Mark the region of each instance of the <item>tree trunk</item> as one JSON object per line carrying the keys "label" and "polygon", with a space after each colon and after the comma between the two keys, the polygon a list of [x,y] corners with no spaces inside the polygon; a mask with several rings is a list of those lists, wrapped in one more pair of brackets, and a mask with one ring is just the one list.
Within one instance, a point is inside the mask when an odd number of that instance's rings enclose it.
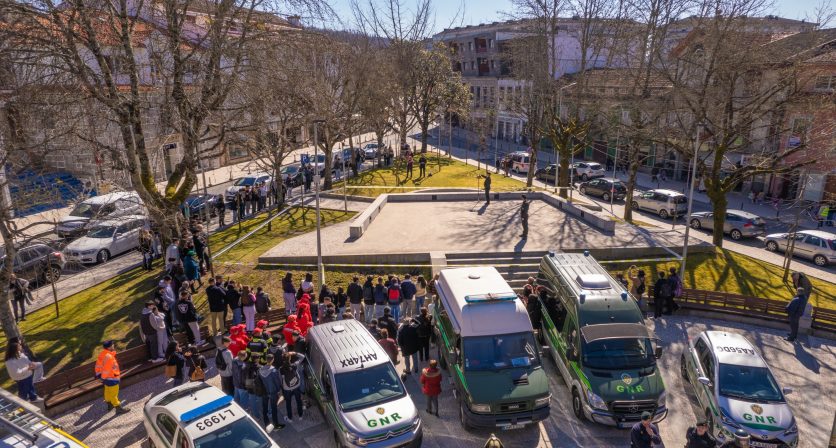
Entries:
{"label": "tree trunk", "polygon": [[571,160],[571,155],[569,151],[559,151],[559,168],[557,172],[556,184],[559,188],[559,196],[564,199],[568,198],[568,189],[570,181],[570,172],[569,167]]}
{"label": "tree trunk", "polygon": [[[14,316],[11,300],[12,292],[8,287],[10,283],[9,279],[13,272],[13,263],[6,262],[0,272],[0,279],[3,283],[4,287],[7,291],[5,294],[0,293],[0,324],[8,341],[11,337],[20,337],[20,331]],[[0,223],[0,236],[6,249],[6,260],[12,260],[16,256],[16,252],[14,244],[14,238],[7,224],[11,218],[9,217],[3,219]]]}
{"label": "tree trunk", "polygon": [[539,139],[531,139],[531,143],[530,160],[529,168],[527,174],[526,185],[529,189],[533,186],[534,172],[536,171],[537,163],[537,155],[539,151],[539,146],[540,144]]}
{"label": "tree trunk", "polygon": [[639,166],[639,161],[638,150],[632,147],[629,157],[628,171],[627,192],[625,198],[625,205],[623,219],[629,223],[633,223],[632,214],[632,206],[637,174]]}
{"label": "tree trunk", "polygon": [[429,120],[421,120],[420,124],[421,130],[421,153],[423,154],[427,152],[427,140],[428,136]]}
{"label": "tree trunk", "polygon": [[[725,191],[719,190],[715,188],[709,188],[706,193],[711,200],[712,204],[713,218],[713,232],[712,243],[718,248],[722,248],[724,239],[724,232],[723,232],[727,207],[727,199]],[[688,225],[691,223],[685,223]]]}

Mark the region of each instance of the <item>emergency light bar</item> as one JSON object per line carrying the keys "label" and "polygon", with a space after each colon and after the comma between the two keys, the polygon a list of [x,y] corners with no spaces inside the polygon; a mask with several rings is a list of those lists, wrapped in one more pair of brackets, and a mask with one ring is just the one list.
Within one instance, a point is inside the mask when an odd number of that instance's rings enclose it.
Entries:
{"label": "emergency light bar", "polygon": [[485,303],[495,301],[512,301],[517,299],[519,297],[513,292],[505,292],[501,293],[489,293],[485,294],[465,295],[465,303]]}
{"label": "emergency light bar", "polygon": [[193,409],[182,414],[180,418],[181,422],[188,422],[196,419],[228,405],[229,403],[233,401],[233,397],[227,395]]}

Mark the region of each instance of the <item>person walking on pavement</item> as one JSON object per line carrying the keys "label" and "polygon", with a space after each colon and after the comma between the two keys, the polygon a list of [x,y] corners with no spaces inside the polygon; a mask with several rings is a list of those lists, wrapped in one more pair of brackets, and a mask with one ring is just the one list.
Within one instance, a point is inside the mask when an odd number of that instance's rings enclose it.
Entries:
{"label": "person walking on pavement", "polygon": [[664,307],[673,293],[671,284],[665,277],[665,271],[658,271],[658,278],[654,286],[654,318],[658,319],[662,316]]}
{"label": "person walking on pavement", "polygon": [[400,327],[397,336],[397,341],[403,355],[405,363],[404,375],[409,375],[411,372],[418,373],[419,369],[418,362],[419,364],[418,353],[420,345],[417,328],[417,323],[414,322],[411,317],[405,317]]}
{"label": "person walking on pavement", "polygon": [[737,429],[734,434],[733,438],[731,438],[721,445],[719,448],[749,448],[751,439],[749,434],[745,430],[741,429]]}
{"label": "person walking on pavement", "polygon": [[216,209],[216,213],[218,216],[219,224],[218,222],[218,227],[221,228],[225,226],[225,221],[226,205],[223,193],[222,195],[218,195],[218,198],[215,204]]}
{"label": "person walking on pavement", "polygon": [[427,402],[426,409],[427,413],[436,415],[437,418],[439,414],[438,396],[441,394],[441,386],[442,378],[441,373],[437,366],[437,361],[433,359],[429,361],[429,366],[423,369],[420,378],[420,383],[422,387],[422,393],[426,396]]}
{"label": "person walking on pavement", "polygon": [[102,343],[103,348],[98,357],[95,366],[95,376],[104,384],[104,400],[108,406],[108,411],[115,408],[117,414],[122,414],[128,412],[128,409],[124,406],[124,402],[119,400],[118,396],[121,377],[119,366],[116,356],[116,352],[112,340],[107,340]]}
{"label": "person walking on pavement", "polygon": [[830,207],[827,203],[824,202],[819,205],[818,213],[817,228],[822,228],[825,223],[829,217]]}
{"label": "person walking on pavement", "polygon": [[483,184],[485,193],[486,203],[486,204],[490,205],[490,200],[491,178],[491,174],[490,172],[486,172],[486,173],[483,177],[484,179]]}
{"label": "person walking on pavement", "polygon": [[[257,378],[262,382],[266,393],[262,401],[261,409],[262,413],[262,420],[268,433],[277,430],[282,429],[286,426],[278,422],[278,394],[282,389],[278,372],[274,366],[275,360],[273,354],[267,354],[263,363],[259,369]],[[268,424],[268,406],[271,417],[271,424]]]}
{"label": "person walking on pavement", "polygon": [[209,324],[210,334],[212,337],[225,333],[224,313],[226,309],[226,292],[217,282],[215,278],[209,278],[209,285],[206,289],[207,300],[209,307]]}
{"label": "person walking on pavement", "polygon": [[707,421],[701,420],[697,422],[695,427],[689,427],[686,433],[686,444],[685,448],[715,448],[717,443],[708,431]]}
{"label": "person walking on pavement", "polygon": [[631,448],[653,448],[655,444],[659,447],[662,443],[657,425],[652,422],[652,414],[645,410],[641,415],[641,421],[634,424],[630,432]]}
{"label": "person walking on pavement", "polygon": [[530,202],[528,200],[526,195],[522,195],[523,201],[520,208],[520,216],[522,227],[522,234],[519,236],[523,239],[527,239],[528,229],[528,223]]}
{"label": "person walking on pavement", "polygon": [[791,342],[796,340],[799,327],[799,322],[805,311],[808,300],[804,288],[799,287],[795,296],[785,308],[788,316],[790,327],[790,332],[785,339]]}
{"label": "person walking on pavement", "polygon": [[301,365],[305,358],[303,354],[293,351],[289,351],[284,354],[284,360],[279,370],[282,392],[286,405],[286,412],[285,421],[289,422],[293,422],[292,401],[295,400],[297,409],[298,418],[301,420],[303,416],[303,407],[301,395],[301,386],[302,380],[300,375]]}
{"label": "person walking on pavement", "polygon": [[32,295],[29,286],[29,282],[21,278],[19,278],[14,274],[10,274],[9,279],[9,287],[13,293],[13,310],[16,322],[25,321],[25,317],[26,311],[25,306],[27,302],[31,305],[32,299]]}
{"label": "person walking on pavement", "polygon": [[140,329],[149,355],[149,359],[153,362],[158,362],[162,360],[162,356],[158,351],[157,329],[152,325],[151,318],[156,308],[156,303],[152,300],[145,301],[145,307],[143,308],[140,320]]}
{"label": "person walking on pavement", "polygon": [[143,258],[143,268],[147,271],[151,271],[153,268],[153,247],[154,243],[152,233],[147,229],[141,229],[139,235],[139,250]]}

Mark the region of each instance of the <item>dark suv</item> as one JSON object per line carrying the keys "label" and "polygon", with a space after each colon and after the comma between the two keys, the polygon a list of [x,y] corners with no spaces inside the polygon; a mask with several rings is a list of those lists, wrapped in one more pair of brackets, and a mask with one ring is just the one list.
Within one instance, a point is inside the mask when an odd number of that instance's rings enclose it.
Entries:
{"label": "dark suv", "polygon": [[[33,243],[21,248],[18,248],[13,267],[14,272],[18,277],[29,281],[31,285],[40,284],[45,284],[59,279],[66,262],[63,254],[59,251],[43,243]],[[6,254],[5,247],[0,246],[0,267],[6,262]]]}
{"label": "dark suv", "polygon": [[610,201],[612,197],[617,200],[623,200],[626,195],[627,189],[624,183],[617,179],[607,178],[600,178],[581,183],[579,187],[580,194],[598,196],[605,201]]}

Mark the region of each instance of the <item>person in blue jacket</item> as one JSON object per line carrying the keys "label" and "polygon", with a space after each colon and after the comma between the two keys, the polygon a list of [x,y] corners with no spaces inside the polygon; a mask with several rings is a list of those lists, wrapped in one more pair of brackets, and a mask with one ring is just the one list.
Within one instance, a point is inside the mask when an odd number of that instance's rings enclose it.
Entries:
{"label": "person in blue jacket", "polygon": [[786,338],[787,341],[795,341],[797,337],[800,319],[803,315],[807,305],[807,296],[804,287],[799,287],[795,296],[786,307],[786,311],[788,315],[790,327],[790,332]]}

